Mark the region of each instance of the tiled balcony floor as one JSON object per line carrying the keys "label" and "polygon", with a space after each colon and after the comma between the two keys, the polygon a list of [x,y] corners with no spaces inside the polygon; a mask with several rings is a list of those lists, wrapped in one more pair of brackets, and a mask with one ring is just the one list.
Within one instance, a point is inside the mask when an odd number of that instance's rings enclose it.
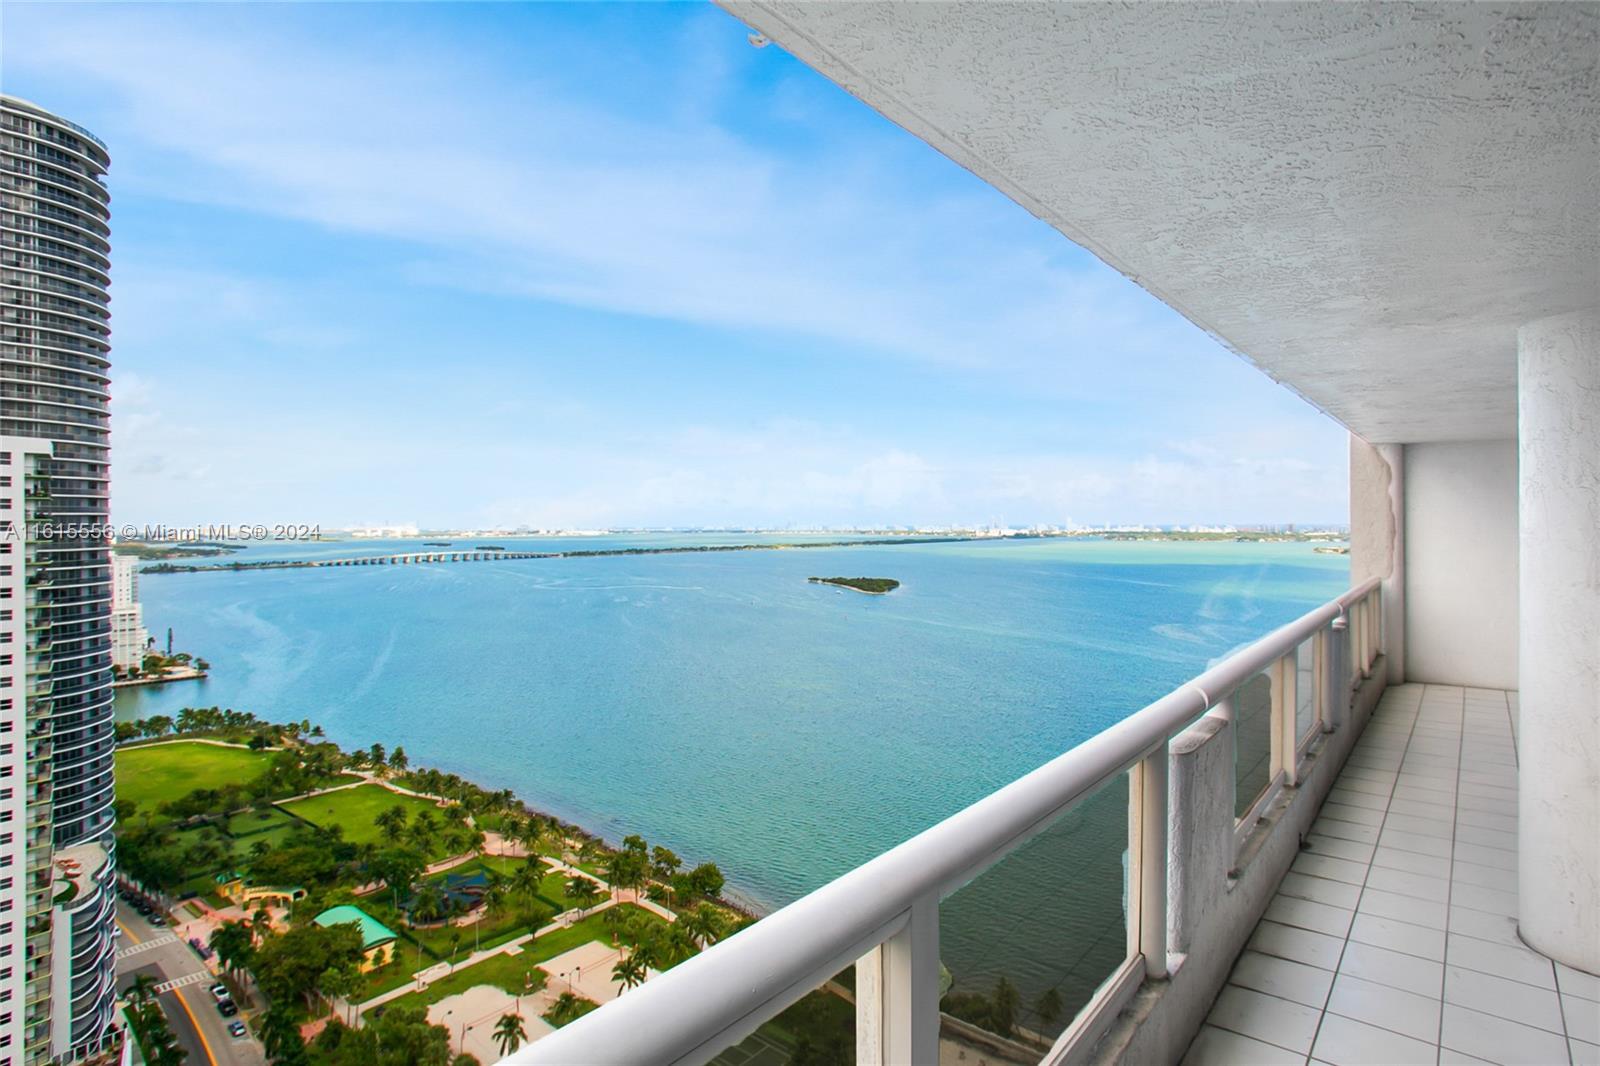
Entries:
{"label": "tiled balcony floor", "polygon": [[1320,813],[1307,841],[1185,1058],[1186,1066],[1294,1063],[1360,1064],[1461,1063],[1600,1064],[1600,979],[1552,962],[1517,939],[1515,692],[1410,684],[1389,688]]}

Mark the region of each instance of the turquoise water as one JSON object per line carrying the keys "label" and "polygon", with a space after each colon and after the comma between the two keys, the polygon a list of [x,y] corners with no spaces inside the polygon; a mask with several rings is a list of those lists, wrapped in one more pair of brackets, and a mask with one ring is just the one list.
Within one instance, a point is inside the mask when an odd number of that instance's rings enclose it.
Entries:
{"label": "turquoise water", "polygon": [[[211,680],[119,692],[119,716],[135,717],[213,703],[281,720],[313,719],[344,746],[403,745],[413,761],[459,773],[615,839],[635,831],[693,861],[716,860],[739,894],[764,907],[787,902],[1028,771],[1195,675],[1211,660],[1328,600],[1348,586],[1348,561],[1301,544],[1209,544],[1020,540],[943,544],[145,576],[140,586],[148,626],[214,664]],[[808,575],[887,576],[903,585],[883,598],[807,583]],[[704,535],[554,541],[555,549],[712,541]],[[350,555],[351,544],[249,553]],[[468,538],[455,546],[512,541]]]}

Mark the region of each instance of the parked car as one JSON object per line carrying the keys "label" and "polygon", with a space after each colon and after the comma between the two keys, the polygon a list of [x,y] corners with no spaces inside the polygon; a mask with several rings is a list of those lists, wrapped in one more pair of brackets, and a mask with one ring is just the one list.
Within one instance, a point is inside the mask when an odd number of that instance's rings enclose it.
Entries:
{"label": "parked car", "polygon": [[135,911],[143,916],[148,916],[153,912],[153,908],[147,903],[142,900],[136,900],[133,904]]}
{"label": "parked car", "polygon": [[159,913],[152,913],[147,916],[148,921],[152,926],[161,927],[166,925],[166,919]]}
{"label": "parked car", "polygon": [[197,937],[190,937],[188,941],[190,945],[203,960],[209,960],[214,953],[206,944]]}
{"label": "parked car", "polygon": [[223,999],[218,1002],[217,1007],[221,1015],[225,1017],[232,1017],[238,1013],[238,1006],[230,999]]}
{"label": "parked car", "polygon": [[231,998],[229,990],[225,984],[218,982],[209,987],[209,991],[218,1003]]}
{"label": "parked car", "polygon": [[248,1037],[248,1029],[242,1021],[235,1020],[229,1024],[228,1031],[233,1038],[238,1039],[242,1039]]}

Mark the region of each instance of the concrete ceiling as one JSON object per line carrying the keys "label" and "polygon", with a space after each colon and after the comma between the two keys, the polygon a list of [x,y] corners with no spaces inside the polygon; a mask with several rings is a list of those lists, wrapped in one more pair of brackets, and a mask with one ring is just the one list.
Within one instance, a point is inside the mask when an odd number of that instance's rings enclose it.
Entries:
{"label": "concrete ceiling", "polygon": [[726,9],[1127,275],[1266,372],[1374,443],[1515,437],[1515,333],[1530,320],[1600,302],[1600,147],[1596,94],[1600,44],[1600,3],[1442,4],[995,3],[988,0],[721,0]]}

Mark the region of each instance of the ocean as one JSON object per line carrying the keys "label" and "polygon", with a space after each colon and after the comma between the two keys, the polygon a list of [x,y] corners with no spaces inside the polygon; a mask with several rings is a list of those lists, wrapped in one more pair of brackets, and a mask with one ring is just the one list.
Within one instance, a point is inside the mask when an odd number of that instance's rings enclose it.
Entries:
{"label": "ocean", "polygon": [[[916,833],[1161,696],[1221,656],[1334,597],[1348,586],[1348,558],[1312,552],[1312,545],[1019,539],[932,544],[526,560],[484,563],[143,575],[140,594],[151,633],[211,662],[211,679],[119,691],[120,719],[219,704],[281,721],[309,718],[345,747],[404,746],[411,760],[499,788],[614,841],[631,832],[723,869],[732,893],[760,908],[778,907]],[[1001,972],[1033,994],[1070,976],[1069,1003],[1121,958],[1119,894],[1125,794],[1114,787],[944,905],[942,955],[959,988],[987,989]],[[539,550],[751,542],[751,535],[674,534],[540,540],[457,539],[456,550],[488,543]],[[234,558],[338,556],[420,548],[411,541],[254,547]],[[807,582],[807,576],[890,576],[902,586],[882,597]]]}

